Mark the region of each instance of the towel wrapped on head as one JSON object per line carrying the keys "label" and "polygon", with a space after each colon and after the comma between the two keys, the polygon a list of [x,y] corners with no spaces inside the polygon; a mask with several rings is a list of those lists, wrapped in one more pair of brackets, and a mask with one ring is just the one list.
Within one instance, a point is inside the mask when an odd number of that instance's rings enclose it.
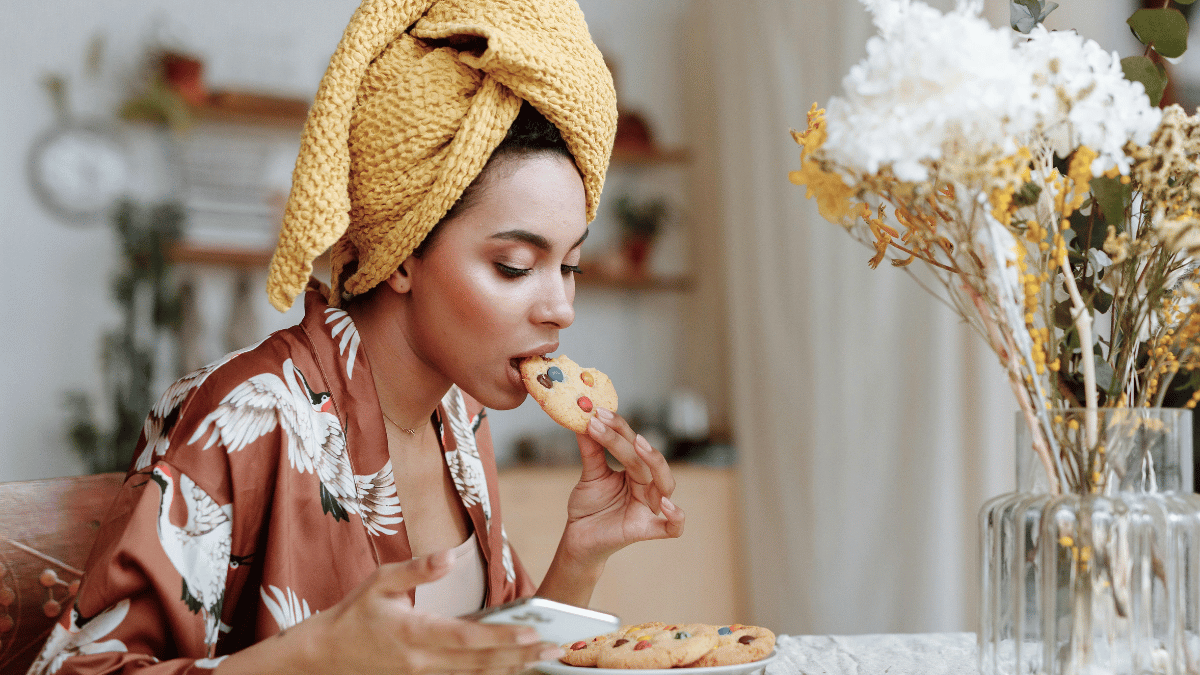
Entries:
{"label": "towel wrapped on head", "polygon": [[306,123],[277,247],[269,267],[268,296],[275,307],[284,312],[307,284],[315,258],[331,247],[331,303],[337,307],[343,295],[359,295],[388,277],[424,239],[481,171],[526,101],[559,129],[583,179],[589,223],[595,216],[615,134],[617,114],[612,78],[574,0],[364,0],[350,21],[323,77]]}

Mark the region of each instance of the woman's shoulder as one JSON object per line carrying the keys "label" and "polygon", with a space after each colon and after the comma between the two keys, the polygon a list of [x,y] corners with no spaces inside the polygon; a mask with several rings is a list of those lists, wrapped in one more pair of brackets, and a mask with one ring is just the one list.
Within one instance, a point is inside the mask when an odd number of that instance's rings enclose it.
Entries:
{"label": "woman's shoulder", "polygon": [[[294,327],[274,333],[256,344],[230,353],[179,378],[167,388],[150,410],[145,420],[139,452],[134,464],[134,470],[143,470],[156,460],[170,455],[177,459],[192,453],[187,448],[208,449],[224,436],[234,438],[229,432],[236,426],[265,430],[264,422],[274,418],[275,408],[287,400],[286,373],[295,361],[310,362],[312,357],[305,350],[306,341],[297,338]],[[250,436],[242,435],[242,441],[250,440]]]}

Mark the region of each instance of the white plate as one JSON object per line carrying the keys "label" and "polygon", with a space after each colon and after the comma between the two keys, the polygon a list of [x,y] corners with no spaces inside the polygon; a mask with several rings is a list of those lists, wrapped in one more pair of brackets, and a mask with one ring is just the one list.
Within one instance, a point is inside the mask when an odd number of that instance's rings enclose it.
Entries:
{"label": "white plate", "polygon": [[774,650],[763,659],[749,663],[708,667],[661,669],[609,669],[590,667],[578,667],[564,664],[559,661],[543,661],[535,664],[533,668],[549,675],[742,675],[759,670],[775,661],[777,656]]}

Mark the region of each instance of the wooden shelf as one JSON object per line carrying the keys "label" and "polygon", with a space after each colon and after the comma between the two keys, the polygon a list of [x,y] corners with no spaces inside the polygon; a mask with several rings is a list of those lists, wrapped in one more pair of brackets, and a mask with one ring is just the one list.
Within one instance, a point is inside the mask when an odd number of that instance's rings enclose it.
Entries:
{"label": "wooden shelf", "polygon": [[678,164],[686,164],[689,160],[689,152],[683,148],[649,148],[645,149],[632,147],[627,148],[615,147],[612,154],[612,163],[635,166],[669,165]]}
{"label": "wooden shelf", "polygon": [[[269,265],[274,249],[228,247],[184,242],[173,247],[167,256],[172,263],[242,268],[257,268],[265,270]],[[583,273],[577,277],[579,286],[625,290],[686,292],[694,288],[694,279],[688,276],[667,276],[653,275],[635,276],[615,274],[598,269],[585,267]],[[328,267],[328,252],[317,258],[313,265]]]}
{"label": "wooden shelf", "polygon": [[188,108],[196,120],[220,123],[259,125],[301,129],[306,119],[309,107],[309,101],[300,99],[236,91],[223,91],[213,93],[205,103]]}
{"label": "wooden shelf", "polygon": [[633,275],[615,274],[595,269],[584,267],[583,272],[577,278],[577,284],[582,287],[591,287],[624,290],[685,292],[692,290],[695,284],[691,277],[679,275],[664,276],[660,275]]}

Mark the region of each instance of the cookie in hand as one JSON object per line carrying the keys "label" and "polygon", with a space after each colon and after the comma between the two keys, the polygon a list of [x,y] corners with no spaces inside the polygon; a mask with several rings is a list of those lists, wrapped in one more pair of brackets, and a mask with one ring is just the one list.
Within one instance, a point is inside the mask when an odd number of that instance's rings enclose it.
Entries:
{"label": "cookie in hand", "polygon": [[541,356],[530,357],[520,363],[519,368],[523,382],[527,390],[551,418],[561,425],[577,433],[586,433],[587,424],[598,406],[617,411],[617,395],[611,380],[603,373],[593,368],[583,368],[565,356],[560,355],[552,359]]}

